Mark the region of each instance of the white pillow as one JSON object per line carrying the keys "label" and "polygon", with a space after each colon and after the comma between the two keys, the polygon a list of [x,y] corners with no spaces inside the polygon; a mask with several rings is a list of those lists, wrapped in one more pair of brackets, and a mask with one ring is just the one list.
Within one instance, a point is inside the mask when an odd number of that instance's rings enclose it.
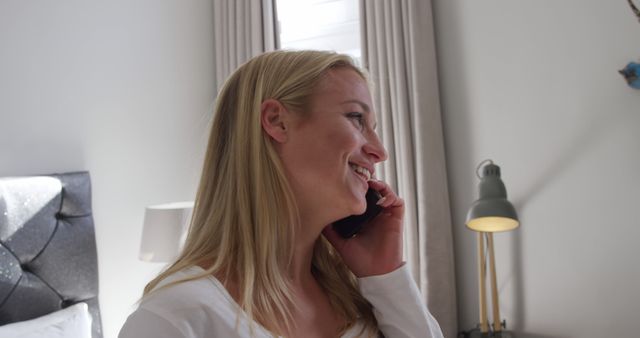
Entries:
{"label": "white pillow", "polygon": [[78,303],[64,309],[30,320],[0,326],[0,337],[5,338],[91,338],[91,317],[88,311],[88,307],[86,303]]}

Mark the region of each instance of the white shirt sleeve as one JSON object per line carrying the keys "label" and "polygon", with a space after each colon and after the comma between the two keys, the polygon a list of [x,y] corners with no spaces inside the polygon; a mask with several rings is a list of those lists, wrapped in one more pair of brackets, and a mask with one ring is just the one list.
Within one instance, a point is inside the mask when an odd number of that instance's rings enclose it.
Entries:
{"label": "white shirt sleeve", "polygon": [[388,338],[442,338],[443,334],[436,320],[429,312],[421,297],[420,292],[411,275],[406,264],[396,270],[384,275],[366,277],[358,279],[361,292],[366,299],[373,305],[373,309],[380,331]]}
{"label": "white shirt sleeve", "polygon": [[169,321],[154,313],[143,309],[139,309],[130,315],[119,333],[118,338],[188,338],[183,334],[173,325]]}

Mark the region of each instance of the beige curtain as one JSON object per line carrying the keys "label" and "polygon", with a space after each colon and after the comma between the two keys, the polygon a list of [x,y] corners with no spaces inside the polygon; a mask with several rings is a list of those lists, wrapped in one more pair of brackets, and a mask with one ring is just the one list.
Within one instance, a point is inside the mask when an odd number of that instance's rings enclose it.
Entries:
{"label": "beige curtain", "polygon": [[252,57],[264,52],[274,50],[276,43],[276,29],[274,5],[274,0],[213,0],[215,73],[216,89],[219,89],[229,75],[239,66]]}
{"label": "beige curtain", "polygon": [[406,201],[405,232],[405,257],[422,292],[427,305],[440,324],[445,337],[457,337],[457,327],[452,233],[443,136],[439,99],[433,18],[431,0],[360,0],[363,41],[363,64],[369,71],[376,89],[375,100],[380,135],[389,153],[389,159],[381,168],[381,178],[389,182]]}

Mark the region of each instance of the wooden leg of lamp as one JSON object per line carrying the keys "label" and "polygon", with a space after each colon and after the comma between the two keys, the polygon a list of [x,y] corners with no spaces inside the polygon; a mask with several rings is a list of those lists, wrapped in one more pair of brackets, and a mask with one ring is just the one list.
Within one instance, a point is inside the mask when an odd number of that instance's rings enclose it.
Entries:
{"label": "wooden leg of lamp", "polygon": [[480,329],[482,333],[486,333],[489,331],[488,328],[486,297],[485,276],[485,263],[484,238],[483,240],[484,232],[477,232],[478,246],[478,258],[479,280],[479,301],[480,323]]}
{"label": "wooden leg of lamp", "polygon": [[491,286],[493,318],[493,331],[497,333],[497,332],[501,332],[502,327],[501,326],[500,317],[498,296],[496,276],[495,260],[493,240],[493,233],[487,233],[487,241],[489,260],[490,274]]}

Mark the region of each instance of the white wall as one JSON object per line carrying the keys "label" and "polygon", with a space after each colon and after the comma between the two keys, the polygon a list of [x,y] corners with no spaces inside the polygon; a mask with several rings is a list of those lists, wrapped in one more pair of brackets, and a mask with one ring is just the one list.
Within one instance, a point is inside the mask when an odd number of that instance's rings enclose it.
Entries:
{"label": "white wall", "polygon": [[9,0],[0,2],[0,176],[40,174],[78,170],[90,170],[93,183],[93,203],[99,259],[100,293],[105,338],[114,338],[146,282],[161,266],[137,261],[144,207],[149,204],[192,199],[199,174],[213,97],[213,53],[212,8],[210,0],[174,1],[145,0],[125,1],[30,1]]}
{"label": "white wall", "polygon": [[630,61],[640,59],[640,25],[624,1],[571,0],[559,1],[528,1],[488,0],[482,1],[434,0],[449,178],[453,212],[460,330],[470,329],[478,323],[477,278],[475,233],[465,229],[464,218],[468,207],[477,195],[475,168],[482,159],[491,158],[500,165],[510,198],[518,210],[522,225],[514,232],[496,235],[498,282],[503,317],[519,337],[574,337],[578,338],[637,337],[640,308],[640,266],[638,262],[640,229],[637,213],[640,206],[640,91],[628,88],[617,71]]}

